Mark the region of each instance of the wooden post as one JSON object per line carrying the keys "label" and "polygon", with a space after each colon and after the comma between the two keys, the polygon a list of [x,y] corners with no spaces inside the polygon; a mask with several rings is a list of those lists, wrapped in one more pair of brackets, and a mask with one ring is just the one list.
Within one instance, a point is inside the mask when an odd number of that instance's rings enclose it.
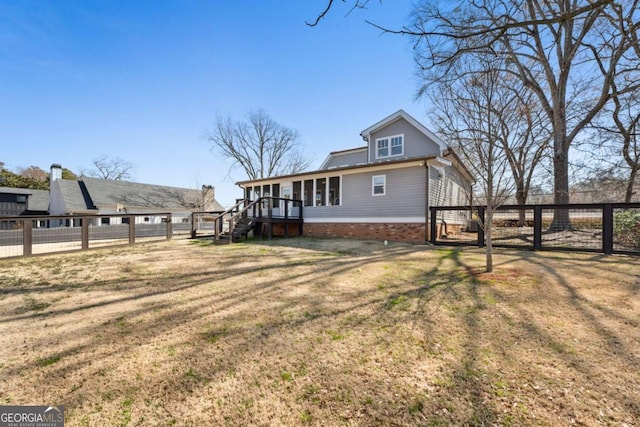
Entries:
{"label": "wooden post", "polygon": [[304,235],[304,230],[303,232],[304,224],[303,207],[303,203],[304,202],[300,201],[299,220],[299,237],[305,236]]}
{"label": "wooden post", "polygon": [[288,206],[289,202],[288,199],[284,199],[284,238],[289,238],[289,231],[288,210]]}
{"label": "wooden post", "polygon": [[136,217],[131,215],[130,215],[126,217],[128,219],[129,231],[129,244],[134,244],[136,239],[135,221]]}
{"label": "wooden post", "polygon": [[478,207],[478,215],[479,219],[478,236],[477,243],[479,248],[483,248],[485,245],[485,241],[484,243],[485,237],[484,228],[486,227],[485,216],[485,207]]}
{"label": "wooden post", "polygon": [[431,207],[430,210],[431,215],[430,222],[430,240],[431,244],[435,245],[437,242],[437,209],[436,207]]}
{"label": "wooden post", "polygon": [[167,223],[166,234],[167,240],[171,240],[172,238],[173,230],[172,219],[172,215],[170,214],[168,214],[166,218],[166,225]]}
{"label": "wooden post", "polygon": [[81,230],[82,249],[85,250],[89,248],[89,220],[87,217],[83,217],[79,220],[81,220]]}
{"label": "wooden post", "polygon": [[272,222],[273,216],[273,198],[268,198],[268,222],[269,220],[268,229],[268,240],[272,240],[273,230],[273,220]]}
{"label": "wooden post", "polygon": [[191,234],[191,239],[195,239],[197,234],[196,227],[196,219],[195,212],[192,212],[191,217],[191,231],[190,236]]}
{"label": "wooden post", "polygon": [[32,236],[32,226],[33,224],[31,220],[23,220],[23,256],[28,256],[32,255],[32,245],[33,241]]}

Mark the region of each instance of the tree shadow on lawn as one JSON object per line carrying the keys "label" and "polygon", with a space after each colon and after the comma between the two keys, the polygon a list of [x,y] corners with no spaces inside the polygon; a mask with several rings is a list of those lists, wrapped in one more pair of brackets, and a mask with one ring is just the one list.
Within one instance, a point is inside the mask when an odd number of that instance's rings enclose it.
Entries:
{"label": "tree shadow on lawn", "polygon": [[[60,310],[52,308],[43,316],[15,316],[5,320],[8,324],[46,319],[50,321],[72,315],[91,317],[97,309],[110,308],[110,316],[92,324],[86,322],[62,333],[54,333],[31,346],[45,350],[65,342],[57,363],[39,369],[52,382],[41,386],[40,395],[66,404],[72,418],[98,417],[97,405],[113,417],[118,415],[114,402],[103,402],[100,392],[135,398],[134,417],[155,417],[161,424],[173,421],[265,422],[260,417],[270,415],[264,404],[273,398],[283,406],[270,416],[297,425],[302,417],[343,423],[358,415],[369,424],[454,423],[472,425],[485,425],[508,421],[500,392],[514,388],[509,371],[503,372],[486,358],[518,358],[506,342],[495,340],[485,325],[496,317],[511,329],[508,338],[546,344],[543,354],[568,366],[577,366],[574,375],[593,375],[580,356],[564,350],[564,339],[528,320],[526,305],[500,306],[510,297],[499,288],[485,285],[477,265],[470,265],[463,252],[401,246],[340,254],[306,252],[302,256],[262,253],[264,264],[194,272],[159,272],[143,279],[151,284],[142,286],[134,277],[120,284],[121,297]],[[25,365],[3,367],[3,376],[17,378],[35,367],[27,360]],[[372,266],[382,263],[400,266],[387,274],[367,276]],[[459,319],[461,329],[453,329],[456,336],[452,342],[443,320]],[[420,336],[404,356],[397,342]],[[229,257],[229,266],[246,261],[246,250]],[[609,333],[594,314],[586,320],[600,326],[597,333]],[[439,365],[441,371],[418,370],[421,363]],[[628,412],[633,413],[634,396],[624,394]],[[358,281],[352,290],[340,281],[346,276]],[[185,254],[186,258],[206,255],[206,247]],[[426,384],[412,385],[420,373],[426,375]],[[91,289],[92,284],[79,282],[71,289]],[[515,413],[514,420],[531,420],[526,413]],[[609,389],[592,384],[612,399]],[[56,386],[56,380],[69,379],[65,387]],[[487,302],[487,287],[495,300]],[[380,375],[378,369],[390,369],[388,375]],[[582,301],[570,298],[571,304],[584,305]],[[398,357],[398,362],[377,362]],[[87,379],[97,377],[97,386]]]}
{"label": "tree shadow on lawn", "polygon": [[[546,272],[535,292],[531,297],[540,299],[540,305],[549,305],[545,315],[554,320],[560,327],[553,329],[548,326],[551,322],[537,324],[533,321],[523,320],[532,318],[532,310],[525,304],[519,304],[500,314],[507,324],[518,323],[523,334],[541,343],[551,359],[556,359],[564,365],[567,377],[562,380],[570,385],[575,377],[581,377],[586,385],[599,392],[601,400],[590,402],[596,407],[604,408],[614,413],[613,417],[620,416],[617,405],[622,405],[628,415],[620,421],[625,422],[640,418],[640,399],[637,392],[638,386],[637,368],[640,364],[638,348],[640,319],[628,300],[637,300],[639,273],[634,258],[600,255],[550,254],[510,251],[510,255],[503,265],[507,266],[517,261],[533,266],[532,270]],[[605,284],[597,283],[596,278],[614,275],[622,277],[623,283],[611,281]],[[600,285],[611,288],[617,299],[596,294]],[[597,418],[601,421],[610,420],[602,409]],[[492,287],[492,292],[499,297],[504,297],[504,293]],[[562,318],[553,311],[554,307],[566,317]],[[584,339],[589,345],[581,345]]]}

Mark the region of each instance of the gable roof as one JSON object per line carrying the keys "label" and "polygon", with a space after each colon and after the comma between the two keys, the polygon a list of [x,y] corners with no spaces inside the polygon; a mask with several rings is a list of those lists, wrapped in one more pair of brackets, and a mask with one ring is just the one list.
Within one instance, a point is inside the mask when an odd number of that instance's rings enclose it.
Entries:
{"label": "gable roof", "polygon": [[48,190],[30,190],[32,191],[31,195],[27,198],[28,206],[28,210],[34,212],[48,212],[50,199]]}
{"label": "gable roof", "polygon": [[[101,207],[121,205],[132,208],[143,208],[159,210],[191,210],[197,207],[197,201],[202,199],[202,190],[139,183],[124,181],[83,177],[78,180],[56,180],[65,201],[66,208],[71,211],[97,210]],[[204,210],[225,210],[215,199],[207,204]]]}
{"label": "gable roof", "polygon": [[22,188],[6,187],[4,187],[0,186],[0,193],[9,194],[29,195],[36,190]]}
{"label": "gable roof", "polygon": [[442,152],[447,149],[447,145],[444,141],[418,121],[402,109],[401,109],[362,131],[360,135],[368,141],[369,141],[370,135],[396,121],[400,119],[404,119],[439,146]]}
{"label": "gable roof", "polygon": [[368,146],[362,146],[360,147],[330,152],[326,159],[324,161],[321,165],[319,169],[325,169],[327,164],[335,157],[360,151],[366,151],[368,148]]}
{"label": "gable roof", "polygon": [[92,210],[98,209],[92,203],[90,198],[86,192],[83,192],[79,181],[75,180],[57,179],[52,182],[52,189],[55,184],[63,198],[65,207],[68,211],[73,212]]}

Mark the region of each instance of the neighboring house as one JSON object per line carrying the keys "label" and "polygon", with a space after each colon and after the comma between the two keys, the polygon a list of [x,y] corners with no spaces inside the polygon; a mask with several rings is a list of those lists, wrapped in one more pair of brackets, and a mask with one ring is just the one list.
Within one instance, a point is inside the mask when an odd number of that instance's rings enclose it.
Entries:
{"label": "neighboring house", "polygon": [[[5,187],[0,187],[0,217],[34,215],[47,215],[49,203],[49,192],[45,190],[38,190],[17,188]],[[0,223],[0,228],[4,229],[13,227],[12,223],[4,221]]]}
{"label": "neighboring house", "polygon": [[[137,183],[124,181],[82,177],[77,180],[67,180],[61,178],[61,166],[54,163],[51,167],[50,199],[49,214],[53,216],[66,215],[82,215],[139,214],[172,213],[172,222],[187,222],[193,211],[224,211],[223,207],[215,200],[215,191],[213,186],[202,186],[201,190]],[[140,217],[137,221],[159,221],[158,217]],[[107,218],[107,220],[118,222],[119,218]],[[94,225],[107,224],[103,219]]]}
{"label": "neighboring house", "polygon": [[[359,147],[330,153],[319,170],[290,175],[238,182],[247,199],[255,200],[263,195],[303,201],[304,236],[313,236],[370,238],[417,242],[428,240],[430,206],[469,205],[474,179],[468,170],[440,138],[403,110],[400,110],[362,131],[361,135],[366,145]],[[449,233],[467,226],[469,220],[467,212],[451,211],[438,221],[445,222]]]}
{"label": "neighboring house", "polygon": [[40,190],[6,187],[0,187],[0,216],[42,215],[47,215],[49,200],[49,192],[46,190]]}

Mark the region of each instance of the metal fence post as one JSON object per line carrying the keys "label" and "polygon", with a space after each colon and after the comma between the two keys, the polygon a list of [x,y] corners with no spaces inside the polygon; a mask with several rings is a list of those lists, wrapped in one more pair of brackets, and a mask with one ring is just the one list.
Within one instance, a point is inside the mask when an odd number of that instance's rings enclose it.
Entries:
{"label": "metal fence post", "polygon": [[32,226],[33,225],[31,220],[23,220],[23,256],[28,256],[32,255],[32,245],[33,241]]}
{"label": "metal fence post", "polygon": [[607,255],[611,255],[613,252],[613,228],[614,224],[613,215],[613,208],[612,204],[605,204],[603,207],[603,231],[602,235],[603,239],[603,252]]}
{"label": "metal fence post", "polygon": [[86,217],[82,217],[81,220],[81,231],[82,249],[85,250],[89,248],[89,219]]}
{"label": "metal fence post", "polygon": [[534,250],[542,250],[542,206],[536,205],[534,208]]}

